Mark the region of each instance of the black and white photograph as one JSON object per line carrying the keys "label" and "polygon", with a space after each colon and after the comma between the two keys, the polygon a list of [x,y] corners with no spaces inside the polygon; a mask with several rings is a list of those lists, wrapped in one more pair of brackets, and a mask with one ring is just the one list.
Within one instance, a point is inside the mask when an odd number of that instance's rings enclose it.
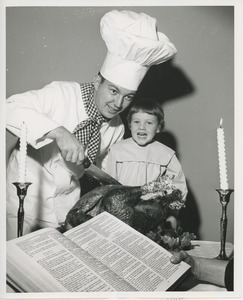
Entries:
{"label": "black and white photograph", "polygon": [[187,299],[242,299],[242,141],[242,20],[243,6],[241,1],[151,1],[150,5],[144,1],[6,1],[1,2],[1,157],[1,239],[0,260],[1,266],[0,299],[35,299],[40,298],[75,299]]}

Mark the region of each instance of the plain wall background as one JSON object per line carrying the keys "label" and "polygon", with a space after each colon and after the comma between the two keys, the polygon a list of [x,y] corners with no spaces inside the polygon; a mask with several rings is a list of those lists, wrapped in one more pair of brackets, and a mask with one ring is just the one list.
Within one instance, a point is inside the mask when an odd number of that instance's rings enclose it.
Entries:
{"label": "plain wall background", "polygon": [[[225,131],[226,147],[229,187],[234,189],[234,51],[234,8],[230,6],[208,6],[138,7],[115,7],[115,9],[127,9],[147,13],[156,18],[159,30],[165,33],[176,46],[178,50],[177,56],[170,62],[154,68],[147,75],[141,88],[140,94],[150,95],[162,103],[165,113],[166,128],[161,138],[164,143],[174,148],[181,163],[188,182],[189,192],[187,206],[182,213],[182,218],[184,229],[197,234],[199,239],[219,241],[220,237],[220,225],[221,207],[218,194],[215,189],[219,188],[219,179],[216,130],[222,117]],[[32,89],[37,89],[54,80],[59,80],[83,82],[90,82],[99,70],[106,53],[106,49],[99,32],[99,22],[104,13],[114,8],[114,7],[8,7],[6,11],[7,47],[6,75],[7,83],[6,89],[7,96]],[[234,242],[234,194],[233,192],[227,211],[228,220],[227,241]],[[11,143],[15,140],[7,135],[7,152],[11,147]]]}

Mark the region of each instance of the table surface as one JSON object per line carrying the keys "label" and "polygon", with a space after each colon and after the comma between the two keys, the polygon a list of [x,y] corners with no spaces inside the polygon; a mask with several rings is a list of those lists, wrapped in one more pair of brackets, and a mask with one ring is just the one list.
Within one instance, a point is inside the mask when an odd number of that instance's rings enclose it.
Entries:
{"label": "table surface", "polygon": [[[192,242],[191,240],[192,248],[193,249],[186,251],[186,252],[191,255],[199,257],[210,258],[215,258],[219,255],[220,251],[220,242],[209,241],[193,240]],[[230,259],[233,255],[234,248],[232,243],[226,242],[225,246],[225,250],[226,254]]]}

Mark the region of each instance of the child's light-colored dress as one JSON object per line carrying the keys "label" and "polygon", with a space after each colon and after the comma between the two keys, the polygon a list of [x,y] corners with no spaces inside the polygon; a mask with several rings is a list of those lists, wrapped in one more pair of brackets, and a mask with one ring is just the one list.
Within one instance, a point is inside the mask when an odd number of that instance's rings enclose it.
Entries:
{"label": "child's light-colored dress", "polygon": [[166,170],[166,175],[174,175],[174,186],[182,191],[183,199],[185,199],[187,194],[187,187],[185,177],[181,167],[181,165],[176,156],[175,151],[159,142],[155,141],[145,146],[139,146],[132,138],[128,138],[117,143],[111,146],[109,152],[107,160],[107,165],[105,171],[122,184],[130,186],[139,186],[157,179],[158,176],[163,174]]}

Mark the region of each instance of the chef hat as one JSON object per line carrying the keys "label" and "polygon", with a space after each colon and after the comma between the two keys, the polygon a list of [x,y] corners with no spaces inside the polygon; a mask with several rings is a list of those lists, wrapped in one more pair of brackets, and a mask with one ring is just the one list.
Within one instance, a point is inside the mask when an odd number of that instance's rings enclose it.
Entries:
{"label": "chef hat", "polygon": [[107,46],[107,54],[100,71],[101,75],[106,79],[111,82],[127,89],[136,91],[140,83],[148,70],[150,66],[162,63],[173,57],[177,51],[174,45],[169,40],[167,36],[161,32],[157,32],[156,23],[156,19],[149,16],[143,13],[137,13],[130,11],[120,11],[114,10],[105,14],[101,20],[100,27],[101,35]]}

